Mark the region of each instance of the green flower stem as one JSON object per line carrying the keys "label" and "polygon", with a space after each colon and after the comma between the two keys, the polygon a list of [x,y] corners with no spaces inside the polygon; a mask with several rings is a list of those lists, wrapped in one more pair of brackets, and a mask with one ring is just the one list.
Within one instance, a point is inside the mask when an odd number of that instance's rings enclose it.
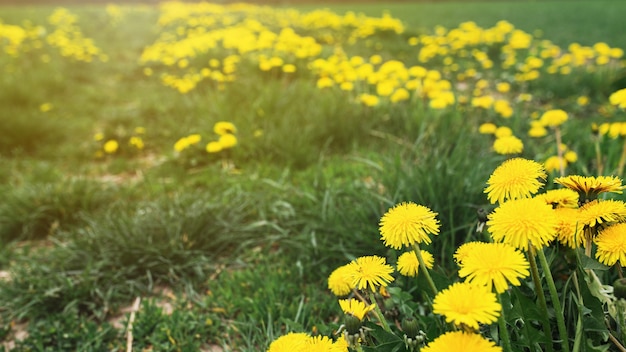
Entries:
{"label": "green flower stem", "polygon": [[508,330],[507,330],[505,317],[504,308],[502,305],[502,299],[501,294],[497,294],[498,301],[502,307],[501,313],[498,319],[500,339],[503,348],[503,352],[512,352]]}
{"label": "green flower stem", "polygon": [[413,245],[413,249],[416,254],[419,263],[419,267],[420,267],[432,291],[434,296],[433,297],[437,295],[439,291],[438,290],[434,282],[431,277],[421,254],[421,251],[418,244],[414,243]]}
{"label": "green flower stem", "polygon": [[564,319],[562,308],[558,294],[555,285],[552,274],[543,249],[539,249],[535,252],[537,252],[541,266],[542,266],[546,279],[555,310],[555,314],[557,322],[557,326],[562,344],[562,351],[566,352],[570,352],[569,344],[569,340],[565,324]]}
{"label": "green flower stem", "polygon": [[624,165],[626,164],[626,139],[624,139],[623,144],[622,153],[619,160],[617,168],[618,176],[620,176],[620,178],[623,174]]}
{"label": "green flower stem", "polygon": [[552,334],[550,325],[548,312],[547,305],[543,290],[535,257],[535,251],[534,246],[530,245],[527,255],[531,270],[531,274],[535,288],[540,307],[540,310],[543,316],[543,322],[542,322],[544,333],[549,340],[545,349],[549,352],[553,352],[552,340],[551,338]]}
{"label": "green flower stem", "polygon": [[557,145],[557,155],[559,159],[559,168],[560,176],[563,177],[565,173],[564,170],[564,166],[565,162],[561,148],[562,141],[560,128],[558,127],[559,126],[555,127],[555,137]]}
{"label": "green flower stem", "polygon": [[370,299],[371,304],[375,304],[374,311],[375,311],[379,321],[381,324],[384,330],[388,332],[391,332],[391,330],[386,319],[385,318],[375,298],[374,293],[373,291],[369,291]]}
{"label": "green flower stem", "polygon": [[600,147],[600,138],[596,136],[594,146],[595,147],[596,161],[598,172],[597,171],[598,176],[603,174],[603,169],[604,167],[602,159],[602,153]]}
{"label": "green flower stem", "polygon": [[582,317],[584,308],[583,299],[581,294],[577,275],[577,271],[573,271],[573,281],[576,292],[577,298],[578,298],[576,302],[577,306],[578,316],[577,320],[575,336],[573,346],[573,352],[579,352],[581,349],[582,338],[583,336]]}

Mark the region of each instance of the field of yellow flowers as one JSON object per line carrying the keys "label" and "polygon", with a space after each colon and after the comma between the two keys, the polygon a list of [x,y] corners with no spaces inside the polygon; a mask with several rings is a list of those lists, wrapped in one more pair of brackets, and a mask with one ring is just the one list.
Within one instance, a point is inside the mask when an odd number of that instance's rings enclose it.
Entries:
{"label": "field of yellow flowers", "polygon": [[[5,351],[210,351],[217,350],[250,351],[626,351],[622,259],[626,260],[625,208],[622,179],[626,162],[626,62],[622,38],[595,37],[599,4],[581,2],[562,13],[587,12],[588,22],[577,22],[589,36],[570,42],[557,25],[527,30],[504,18],[468,20],[416,25],[412,4],[367,5],[326,8],[166,1],[157,5],[124,5],[0,7],[0,191],[0,337]],[[454,6],[430,4],[419,9],[450,14]],[[528,9],[556,9],[554,4],[528,4]],[[604,10],[620,13],[614,2]],[[422,13],[424,24],[436,18]]]}

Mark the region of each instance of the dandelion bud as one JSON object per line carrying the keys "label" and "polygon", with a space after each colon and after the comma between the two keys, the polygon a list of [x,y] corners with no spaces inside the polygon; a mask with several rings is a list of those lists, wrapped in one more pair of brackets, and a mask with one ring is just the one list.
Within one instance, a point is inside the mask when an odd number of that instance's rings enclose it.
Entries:
{"label": "dandelion bud", "polygon": [[489,213],[488,212],[487,210],[483,208],[479,208],[477,211],[477,217],[479,222],[487,222]]}
{"label": "dandelion bud", "polygon": [[361,329],[362,323],[360,319],[350,314],[346,314],[344,318],[344,322],[346,330],[348,334],[353,335],[358,334],[360,329]]}
{"label": "dandelion bud", "polygon": [[402,320],[401,325],[403,331],[407,337],[412,338],[414,338],[419,335],[420,331],[419,326],[419,324],[417,320],[411,317]]}
{"label": "dandelion bud", "polygon": [[614,296],[618,299],[626,299],[626,281],[625,277],[620,279],[616,280],[613,285],[614,289]]}

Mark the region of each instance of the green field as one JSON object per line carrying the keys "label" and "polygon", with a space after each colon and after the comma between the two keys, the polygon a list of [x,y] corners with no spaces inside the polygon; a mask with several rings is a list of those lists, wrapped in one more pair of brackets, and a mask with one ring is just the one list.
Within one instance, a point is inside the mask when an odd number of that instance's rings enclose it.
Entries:
{"label": "green field", "polygon": [[[401,322],[414,316],[429,344],[454,326],[430,306],[437,292],[459,280],[457,248],[468,241],[492,241],[488,230],[477,232],[478,214],[505,208],[487,198],[487,180],[504,161],[517,157],[535,161],[545,172],[540,193],[560,187],[553,180],[562,175],[615,176],[620,184],[602,187],[601,205],[614,205],[588,220],[583,199],[573,204],[578,218],[551,228],[552,245],[536,248],[539,267],[517,285],[497,295],[503,311],[497,321],[482,321],[480,330],[456,326],[478,338],[490,339],[508,351],[602,351],[626,343],[618,302],[594,285],[592,268],[602,284],[611,284],[622,275],[597,242],[585,248],[573,237],[599,233],[626,220],[621,184],[626,158],[624,118],[626,102],[617,92],[626,87],[624,3],[614,1],[340,4],[277,6],[196,4],[138,5],[0,6],[0,332],[4,351],[124,351],[130,338],[133,350],[176,351],[265,351],[277,339],[293,331],[340,343],[344,317],[328,278],[337,268],[365,256],[379,256],[395,267],[403,251],[381,242],[380,219],[399,203],[412,202],[436,212],[438,228],[420,247],[433,255],[434,267],[412,279],[395,272],[387,293],[353,290],[349,297],[377,297],[386,319],[370,311],[367,337],[351,350],[408,351]],[[535,257],[522,249],[532,266]],[[510,339],[500,335],[508,325]]]}

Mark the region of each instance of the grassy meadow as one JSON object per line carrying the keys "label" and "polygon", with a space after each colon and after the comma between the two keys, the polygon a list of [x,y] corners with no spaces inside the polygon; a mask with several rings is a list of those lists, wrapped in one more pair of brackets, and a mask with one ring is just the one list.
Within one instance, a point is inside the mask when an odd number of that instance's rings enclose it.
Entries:
{"label": "grassy meadow", "polygon": [[[401,202],[414,202],[436,212],[439,234],[421,246],[433,256],[433,268],[412,278],[393,272],[394,282],[376,297],[385,311],[364,321],[367,333],[351,351],[414,351],[454,326],[432,310],[432,284],[440,290],[459,280],[455,252],[464,242],[491,241],[488,230],[478,231],[479,215],[498,207],[484,194],[488,179],[503,162],[517,157],[532,160],[545,169],[544,191],[562,188],[553,179],[563,175],[614,176],[621,180],[626,162],[625,119],[626,89],[624,1],[520,2],[345,4],[282,6],[166,2],[157,6],[136,4],[0,6],[0,338],[3,351],[292,351],[270,343],[291,332],[306,333],[342,350],[344,314],[328,281],[334,270],[363,256],[379,256],[395,266],[402,252],[381,242],[380,218]],[[485,324],[473,332],[511,351],[620,351],[626,343],[625,318],[610,308],[620,304],[603,290],[621,276],[621,266],[606,263],[587,248],[560,239],[539,250],[538,282],[528,278],[501,295],[503,325]],[[406,318],[418,320],[423,334],[407,338]],[[604,225],[624,222],[626,209],[597,220]],[[599,198],[623,203],[623,194],[615,192]],[[498,331],[512,330],[508,347]],[[545,291],[546,311],[534,294]],[[567,118],[555,124],[550,117],[564,112]]]}

